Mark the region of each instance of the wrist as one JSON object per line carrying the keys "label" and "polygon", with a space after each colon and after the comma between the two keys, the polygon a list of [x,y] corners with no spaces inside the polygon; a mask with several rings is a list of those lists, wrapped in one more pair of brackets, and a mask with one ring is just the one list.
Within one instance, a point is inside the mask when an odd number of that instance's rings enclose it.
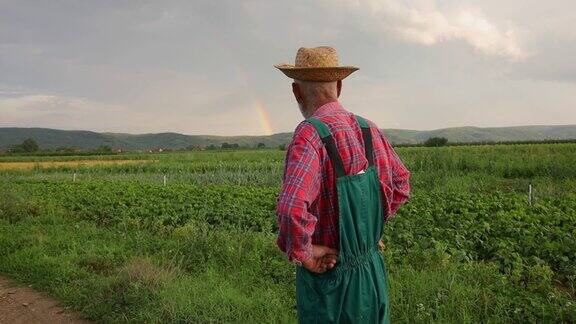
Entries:
{"label": "wrist", "polygon": [[299,251],[294,251],[290,254],[289,261],[298,266],[304,266],[304,264],[311,260],[313,255],[311,251],[306,250],[303,250]]}

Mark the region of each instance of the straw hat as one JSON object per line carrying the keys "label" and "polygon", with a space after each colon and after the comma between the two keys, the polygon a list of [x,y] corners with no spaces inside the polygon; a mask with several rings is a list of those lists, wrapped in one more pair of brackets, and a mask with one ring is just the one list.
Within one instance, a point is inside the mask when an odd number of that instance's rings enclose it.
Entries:
{"label": "straw hat", "polygon": [[305,81],[309,81],[326,82],[342,80],[359,68],[352,66],[338,66],[338,57],[335,49],[327,46],[319,46],[321,47],[309,48],[301,47],[296,54],[295,65],[287,64],[286,63],[273,65],[290,78]]}

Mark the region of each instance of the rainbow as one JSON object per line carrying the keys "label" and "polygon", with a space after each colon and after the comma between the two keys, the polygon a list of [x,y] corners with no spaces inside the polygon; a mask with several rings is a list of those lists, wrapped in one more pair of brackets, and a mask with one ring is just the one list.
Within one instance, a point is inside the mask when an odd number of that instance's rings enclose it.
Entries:
{"label": "rainbow", "polygon": [[241,64],[235,67],[238,75],[249,95],[259,117],[261,126],[263,131],[265,135],[273,135],[273,129],[271,124],[271,120],[269,116],[268,111],[264,104],[261,100],[256,97],[250,85],[250,81],[249,76],[245,69]]}
{"label": "rainbow", "polygon": [[[264,104],[255,94],[251,86],[250,77],[243,65],[237,65],[233,67],[235,70],[237,75],[250,98],[258,115],[263,132],[267,135],[273,135],[273,128],[271,124],[271,120],[269,116],[268,111]],[[211,29],[213,38],[218,41],[216,43],[224,52],[229,54],[232,62],[238,58],[232,56],[235,51],[228,43],[225,37],[217,30]]]}
{"label": "rainbow", "polygon": [[263,130],[265,135],[271,135],[273,134],[273,130],[268,112],[268,111],[263,103],[259,100],[255,100],[255,106],[258,112],[262,129]]}

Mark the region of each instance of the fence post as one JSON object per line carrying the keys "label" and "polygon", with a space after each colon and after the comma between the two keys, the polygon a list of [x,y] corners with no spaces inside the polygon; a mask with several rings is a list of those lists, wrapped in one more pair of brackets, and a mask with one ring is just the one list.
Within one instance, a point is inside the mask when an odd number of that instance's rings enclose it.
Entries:
{"label": "fence post", "polygon": [[533,184],[529,183],[528,192],[528,200],[529,206],[532,206],[532,185]]}
{"label": "fence post", "polygon": [[166,175],[163,175],[163,185],[166,186],[167,179]]}
{"label": "fence post", "polygon": [[73,175],[73,182],[76,182],[76,172],[74,172]]}

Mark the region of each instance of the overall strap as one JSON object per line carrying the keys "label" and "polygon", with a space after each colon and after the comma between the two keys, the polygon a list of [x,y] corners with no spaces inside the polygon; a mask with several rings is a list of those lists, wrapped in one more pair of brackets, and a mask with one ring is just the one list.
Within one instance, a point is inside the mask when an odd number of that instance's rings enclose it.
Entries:
{"label": "overall strap", "polygon": [[315,128],[322,140],[328,153],[329,157],[331,161],[337,177],[345,176],[345,173],[343,163],[339,153],[338,152],[334,139],[327,126],[322,122],[318,119],[314,117],[311,117],[306,120],[311,123]]}
{"label": "overall strap", "polygon": [[358,123],[361,128],[364,143],[365,151],[365,155],[368,161],[369,166],[373,166],[374,164],[373,149],[373,144],[371,130],[369,125],[365,119],[360,116],[356,115],[355,116]]}

